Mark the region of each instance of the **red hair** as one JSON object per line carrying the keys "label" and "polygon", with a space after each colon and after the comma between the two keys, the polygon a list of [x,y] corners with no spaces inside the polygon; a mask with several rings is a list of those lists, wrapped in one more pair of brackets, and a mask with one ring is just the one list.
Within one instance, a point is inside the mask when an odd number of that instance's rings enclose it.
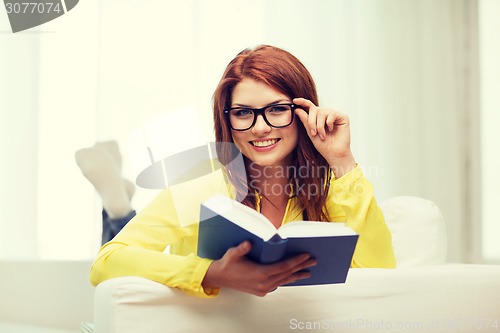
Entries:
{"label": "red hair", "polygon": [[[282,49],[267,45],[262,45],[252,49],[246,49],[239,53],[228,65],[214,93],[213,104],[215,134],[216,142],[221,143],[233,142],[231,132],[223,111],[231,106],[231,98],[234,87],[244,78],[248,78],[262,82],[292,99],[299,97],[307,99],[318,105],[318,98],[315,84],[311,75],[304,65],[292,54]],[[299,140],[293,153],[292,166],[295,170],[306,170],[306,174],[292,175],[291,180],[295,187],[295,192],[302,210],[304,219],[320,221],[327,221],[327,215],[325,205],[331,173],[328,163],[315,148],[306,132],[302,123],[297,116],[295,120],[298,124]],[[217,150],[218,158],[223,165],[227,166],[226,171],[231,182],[236,188],[238,200],[250,206],[255,205],[254,189],[249,188],[250,182],[243,170],[232,170],[228,165],[235,157],[238,152],[224,144],[217,144]],[[315,189],[315,195],[311,194],[311,189]]]}

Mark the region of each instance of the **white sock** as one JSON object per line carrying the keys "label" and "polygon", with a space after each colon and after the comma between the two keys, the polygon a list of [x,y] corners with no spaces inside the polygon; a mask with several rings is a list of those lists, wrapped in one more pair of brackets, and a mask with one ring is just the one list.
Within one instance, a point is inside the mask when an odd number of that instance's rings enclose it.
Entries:
{"label": "white sock", "polygon": [[93,185],[102,199],[103,207],[108,214],[110,218],[119,218],[125,216],[132,210],[131,203],[131,199],[135,189],[133,183],[123,178],[121,174],[121,157],[119,153],[118,146],[108,143],[99,143],[92,147],[79,150],[75,153],[75,159],[83,174]]}

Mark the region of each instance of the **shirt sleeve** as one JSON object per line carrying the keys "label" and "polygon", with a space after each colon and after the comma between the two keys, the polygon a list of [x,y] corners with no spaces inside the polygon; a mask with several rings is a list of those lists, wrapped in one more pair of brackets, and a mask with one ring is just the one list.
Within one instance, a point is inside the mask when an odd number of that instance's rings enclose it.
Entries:
{"label": "shirt sleeve", "polygon": [[340,178],[331,180],[327,204],[327,211],[331,221],[338,222],[344,222],[359,234],[358,242],[353,257],[351,267],[369,267],[394,268],[396,264],[392,243],[392,238],[389,230],[385,222],[384,216],[375,199],[373,187],[363,174],[360,167],[356,166],[355,168]]}
{"label": "shirt sleeve", "polygon": [[[166,189],[152,202],[132,219],[113,240],[104,245],[100,250],[91,268],[90,276],[92,284],[96,285],[108,279],[125,276],[140,276],[163,284],[170,287],[178,288],[191,295],[202,297],[215,297],[218,293],[218,289],[204,290],[201,284],[210,264],[211,260],[201,258],[196,255],[196,251],[198,232],[197,224],[182,226],[179,222],[170,190]],[[180,250],[178,254],[163,253],[167,245]]]}

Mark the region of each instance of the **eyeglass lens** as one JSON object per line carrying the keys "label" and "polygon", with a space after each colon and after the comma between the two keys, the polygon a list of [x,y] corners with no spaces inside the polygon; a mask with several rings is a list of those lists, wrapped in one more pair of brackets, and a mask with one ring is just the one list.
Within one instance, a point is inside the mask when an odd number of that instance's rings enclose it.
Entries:
{"label": "eyeglass lens", "polygon": [[280,105],[273,105],[266,107],[262,113],[262,109],[240,108],[236,108],[229,110],[229,117],[232,128],[236,130],[245,130],[251,128],[254,124],[259,113],[262,114],[266,122],[273,127],[285,127],[291,124],[293,118],[292,105],[288,104],[282,104]]}

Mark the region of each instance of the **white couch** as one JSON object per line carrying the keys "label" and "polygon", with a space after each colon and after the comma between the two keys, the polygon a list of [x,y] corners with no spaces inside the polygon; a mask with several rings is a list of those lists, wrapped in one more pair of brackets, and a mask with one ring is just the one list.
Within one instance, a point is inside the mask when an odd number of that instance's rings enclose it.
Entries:
{"label": "white couch", "polygon": [[14,261],[0,261],[0,333],[71,333],[80,331],[79,327],[82,321],[92,321],[94,297],[94,288],[89,281],[90,261],[42,261],[38,260],[32,261]]}
{"label": "white couch", "polygon": [[139,277],[126,277],[109,280],[96,287],[94,310],[96,333],[201,332],[283,332],[306,331],[357,332],[476,332],[500,332],[500,266],[445,263],[446,249],[445,225],[439,209],[430,201],[413,197],[396,197],[380,204],[392,233],[398,268],[394,269],[351,269],[346,284],[300,287],[282,287],[262,298],[230,290],[223,290],[216,299],[201,299],[189,296],[178,290]]}

